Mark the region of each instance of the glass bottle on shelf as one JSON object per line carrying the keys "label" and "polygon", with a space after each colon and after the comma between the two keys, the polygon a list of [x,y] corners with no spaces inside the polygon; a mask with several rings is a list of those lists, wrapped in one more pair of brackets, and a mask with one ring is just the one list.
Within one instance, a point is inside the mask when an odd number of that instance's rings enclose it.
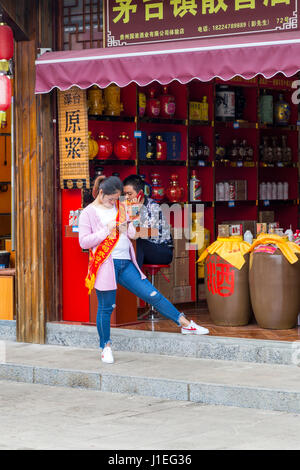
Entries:
{"label": "glass bottle on shelf", "polygon": [[202,100],[201,106],[202,110],[202,120],[204,121],[208,121],[209,119],[209,114],[208,110],[209,104],[208,106],[207,96],[204,96]]}
{"label": "glass bottle on shelf", "polygon": [[233,162],[237,161],[238,157],[238,143],[236,139],[234,139],[230,148],[229,149],[228,156],[229,160]]}
{"label": "glass bottle on shelf", "polygon": [[264,89],[262,94],[259,99],[259,117],[260,123],[265,124],[273,124],[273,96],[269,94],[267,94],[267,90],[265,89]]}
{"label": "glass bottle on shelf", "polygon": [[276,136],[272,136],[271,138],[272,142],[272,156],[273,154],[272,163],[274,163],[280,161],[279,158],[280,158],[281,150],[278,146],[277,143],[277,138]]}
{"label": "glass bottle on shelf", "polygon": [[246,142],[244,139],[240,144],[238,148],[238,155],[237,160],[240,161],[244,161],[246,156]]}
{"label": "glass bottle on shelf", "polygon": [[203,160],[204,150],[202,137],[200,134],[197,138],[196,151],[196,155],[198,160]]}
{"label": "glass bottle on shelf", "polygon": [[238,87],[235,92],[235,104],[236,108],[235,111],[235,115],[236,119],[240,121],[243,120],[244,116],[244,111],[246,103],[246,99],[244,95],[243,89],[240,87]]}
{"label": "glass bottle on shelf", "polygon": [[225,149],[224,147],[220,145],[220,135],[218,134],[216,134],[216,160],[219,161],[223,161],[225,156]]}
{"label": "glass bottle on shelf", "polygon": [[159,136],[156,136],[156,159],[159,160],[166,160],[167,158],[167,144],[163,139],[161,135],[157,135]]}
{"label": "glass bottle on shelf", "polygon": [[208,160],[210,155],[210,148],[205,144],[203,144],[203,158],[204,160]]}
{"label": "glass bottle on shelf", "polygon": [[252,146],[248,144],[246,140],[244,140],[245,150],[245,161],[249,162],[252,161],[253,161],[254,153],[253,148]]}
{"label": "glass bottle on shelf", "polygon": [[161,96],[160,95],[160,100],[161,116],[164,117],[171,118],[174,116],[176,108],[175,98],[172,94],[168,94],[168,88],[165,84],[165,86],[163,86],[163,92]]}
{"label": "glass bottle on shelf", "polygon": [[287,163],[292,163],[292,151],[290,147],[288,146],[287,145],[287,137],[286,135],[282,135],[281,138],[282,144],[281,142],[282,152],[282,161],[286,162]]}
{"label": "glass bottle on shelf", "polygon": [[192,160],[197,158],[197,154],[196,145],[195,143],[190,143],[189,148],[189,158]]}
{"label": "glass bottle on shelf", "polygon": [[146,150],[146,159],[150,160],[154,160],[156,157],[156,147],[154,143],[153,139],[151,135],[148,135],[147,137]]}
{"label": "glass bottle on shelf", "polygon": [[290,119],[291,111],[290,105],[284,100],[284,97],[282,93],[281,94],[280,92],[278,101],[276,102],[274,111],[275,119],[276,124],[279,125],[285,126],[289,124]]}

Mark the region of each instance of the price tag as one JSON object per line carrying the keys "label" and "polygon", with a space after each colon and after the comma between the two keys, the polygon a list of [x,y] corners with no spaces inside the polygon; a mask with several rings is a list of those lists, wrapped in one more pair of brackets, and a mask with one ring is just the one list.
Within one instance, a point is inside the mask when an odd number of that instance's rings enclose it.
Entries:
{"label": "price tag", "polygon": [[237,163],[237,167],[243,167],[243,162],[242,161],[238,161]]}
{"label": "price tag", "polygon": [[79,227],[77,226],[72,226],[72,232],[79,232]]}
{"label": "price tag", "polygon": [[240,127],[239,122],[234,122],[233,124],[233,128],[236,129],[238,129]]}
{"label": "price tag", "polygon": [[228,203],[228,207],[235,207],[235,201],[229,201]]}
{"label": "price tag", "polygon": [[277,167],[284,167],[284,164],[282,162],[278,162],[277,165]]}
{"label": "price tag", "polygon": [[205,167],[205,161],[199,160],[197,164],[198,166]]}
{"label": "price tag", "polygon": [[134,131],[134,138],[138,138],[137,139],[142,137],[142,132],[140,131]]}
{"label": "price tag", "polygon": [[268,200],[264,200],[264,206],[270,206],[270,201]]}

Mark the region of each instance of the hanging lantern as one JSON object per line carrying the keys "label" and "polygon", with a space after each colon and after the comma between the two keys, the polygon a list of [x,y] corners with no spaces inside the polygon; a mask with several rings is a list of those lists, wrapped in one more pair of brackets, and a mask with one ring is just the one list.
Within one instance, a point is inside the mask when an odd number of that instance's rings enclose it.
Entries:
{"label": "hanging lantern", "polygon": [[4,23],[0,23],[0,71],[7,72],[9,71],[9,60],[12,59],[14,51],[14,44],[13,31],[9,26]]}
{"label": "hanging lantern", "polygon": [[10,107],[11,103],[12,92],[11,81],[6,75],[0,74],[0,124],[2,128],[6,127],[6,112],[9,107]]}

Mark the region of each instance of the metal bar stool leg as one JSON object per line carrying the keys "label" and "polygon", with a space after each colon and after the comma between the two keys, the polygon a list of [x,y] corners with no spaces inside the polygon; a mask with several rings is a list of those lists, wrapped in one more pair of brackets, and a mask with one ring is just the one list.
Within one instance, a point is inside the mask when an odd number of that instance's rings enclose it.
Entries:
{"label": "metal bar stool leg", "polygon": [[[149,309],[137,319],[142,320],[147,320],[152,322],[156,322],[160,320],[161,318],[160,314],[157,312],[155,308],[151,305]],[[154,288],[155,286],[154,284],[155,280],[155,276],[154,272],[151,272],[151,282],[153,286]]]}

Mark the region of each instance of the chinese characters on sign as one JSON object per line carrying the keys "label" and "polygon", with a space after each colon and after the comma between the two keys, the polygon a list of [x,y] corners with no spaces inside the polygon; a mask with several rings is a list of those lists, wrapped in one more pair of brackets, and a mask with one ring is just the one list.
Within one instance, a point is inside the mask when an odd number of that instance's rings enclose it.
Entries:
{"label": "chinese characters on sign", "polygon": [[210,293],[214,295],[218,295],[222,297],[228,297],[234,294],[235,284],[235,279],[234,268],[229,264],[225,262],[217,255],[217,262],[211,261],[206,262],[207,272],[207,288]]}
{"label": "chinese characters on sign", "polygon": [[107,47],[163,41],[190,39],[228,35],[276,31],[299,30],[297,0],[160,0],[105,0],[104,4],[105,8],[104,14],[106,35],[105,42]]}
{"label": "chinese characters on sign", "polygon": [[88,133],[87,110],[85,91],[73,86],[70,90],[58,93],[59,125],[60,172],[60,184],[62,189],[83,188],[90,188],[89,169],[88,144]]}

